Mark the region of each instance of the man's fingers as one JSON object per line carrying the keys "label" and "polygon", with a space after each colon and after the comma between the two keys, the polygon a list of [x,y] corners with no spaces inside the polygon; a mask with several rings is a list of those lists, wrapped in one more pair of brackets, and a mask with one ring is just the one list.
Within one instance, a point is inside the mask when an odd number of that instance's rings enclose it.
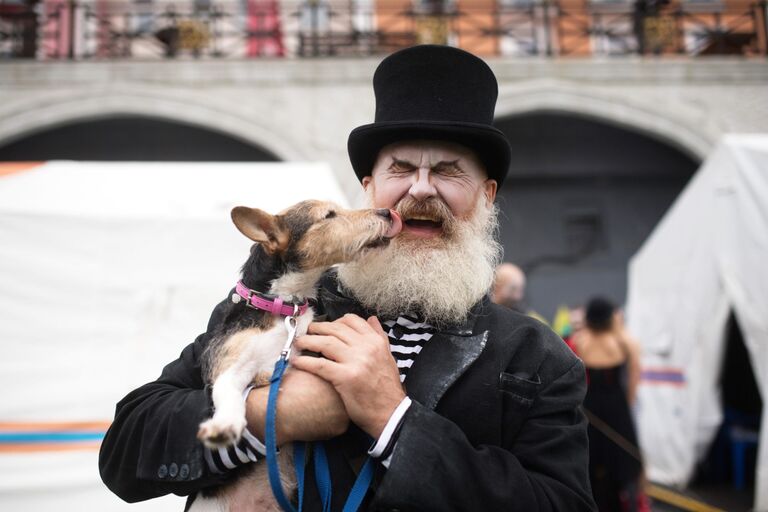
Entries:
{"label": "man's fingers", "polygon": [[340,364],[325,358],[299,355],[291,358],[291,364],[294,368],[311,373],[333,384],[337,381],[341,368]]}
{"label": "man's fingers", "polygon": [[335,336],[345,343],[349,343],[357,337],[358,333],[355,329],[345,323],[341,323],[340,320],[332,322],[314,322],[309,325],[308,330],[308,334],[318,335]]}
{"label": "man's fingers", "polygon": [[354,314],[347,314],[337,320],[337,322],[341,323],[348,326],[353,329],[357,332],[361,334],[365,334],[370,332],[371,326],[366,320],[359,316]]}
{"label": "man's fingers", "polygon": [[376,317],[372,317],[366,320],[357,315],[352,314],[348,314],[332,322],[317,322],[310,324],[308,331],[309,334],[325,335],[336,336],[346,343],[350,343],[360,335],[367,335],[373,332],[387,337]]}
{"label": "man's fingers", "polygon": [[367,323],[379,334],[386,337],[387,335],[377,317],[376,316],[372,316],[367,319]]}
{"label": "man's fingers", "polygon": [[297,349],[310,351],[322,354],[325,358],[340,362],[347,350],[347,345],[334,336],[312,335],[303,335],[296,338],[294,345]]}

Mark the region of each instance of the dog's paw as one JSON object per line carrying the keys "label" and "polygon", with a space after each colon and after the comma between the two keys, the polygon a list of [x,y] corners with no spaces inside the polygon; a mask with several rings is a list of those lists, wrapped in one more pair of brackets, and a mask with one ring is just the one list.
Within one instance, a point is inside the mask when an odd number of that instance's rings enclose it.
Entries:
{"label": "dog's paw", "polygon": [[238,442],[246,426],[246,422],[245,418],[239,418],[235,420],[229,419],[223,419],[214,417],[202,423],[198,431],[197,436],[208,448],[215,449],[232,445]]}

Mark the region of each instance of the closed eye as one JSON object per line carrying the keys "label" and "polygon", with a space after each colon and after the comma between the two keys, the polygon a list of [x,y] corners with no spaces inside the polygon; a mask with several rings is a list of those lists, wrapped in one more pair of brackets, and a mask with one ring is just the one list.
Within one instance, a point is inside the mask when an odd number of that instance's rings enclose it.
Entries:
{"label": "closed eye", "polygon": [[335,211],[331,210],[326,214],[325,219],[330,219],[336,217],[336,215],[337,215]]}
{"label": "closed eye", "polygon": [[452,176],[459,175],[463,174],[463,170],[459,167],[457,158],[457,160],[446,162],[440,162],[432,168],[433,171],[447,176]]}
{"label": "closed eye", "polygon": [[393,157],[393,161],[388,170],[393,173],[400,174],[410,173],[416,170],[417,166],[405,160],[401,160]]}

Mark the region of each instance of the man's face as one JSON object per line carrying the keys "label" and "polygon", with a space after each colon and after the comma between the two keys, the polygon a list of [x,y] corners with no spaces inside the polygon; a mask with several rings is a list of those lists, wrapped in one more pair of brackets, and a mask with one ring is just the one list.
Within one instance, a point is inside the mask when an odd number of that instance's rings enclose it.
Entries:
{"label": "man's face", "polygon": [[[495,197],[497,186],[496,180],[489,179],[481,163],[473,151],[461,145],[437,141],[405,141],[386,146],[380,152],[371,174],[362,181],[363,186],[370,195],[375,208],[394,208],[400,204],[420,204],[434,198],[443,203],[457,220],[465,220],[472,216],[482,194],[489,208]],[[404,217],[403,235],[426,239],[441,237],[445,231],[440,216],[427,209],[421,214],[415,213],[410,218]]]}
{"label": "man's face", "polygon": [[395,209],[403,218],[403,229],[386,248],[371,252],[360,260],[339,267],[338,274],[341,283],[365,306],[386,319],[405,312],[416,314],[432,325],[446,325],[460,323],[466,318],[471,308],[490,288],[502,249],[495,239],[497,216],[493,202],[497,186],[495,180],[489,180],[475,153],[460,145],[431,141],[409,141],[388,146],[381,150],[371,176],[362,181],[373,207]]}

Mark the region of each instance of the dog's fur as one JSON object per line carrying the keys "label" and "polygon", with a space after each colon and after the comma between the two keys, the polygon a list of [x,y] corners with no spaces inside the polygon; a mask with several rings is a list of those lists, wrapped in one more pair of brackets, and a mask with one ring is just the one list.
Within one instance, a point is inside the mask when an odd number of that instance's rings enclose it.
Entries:
{"label": "dog's fur", "polygon": [[[279,296],[286,301],[301,301],[315,296],[317,282],[325,270],[336,264],[351,262],[371,250],[385,246],[400,229],[400,219],[389,210],[344,210],[331,203],[316,201],[304,201],[274,216],[260,210],[243,207],[233,208],[232,219],[238,229],[255,243],[242,270],[242,282],[250,289]],[[215,410],[214,416],[201,424],[198,436],[209,448],[225,447],[238,442],[246,425],[243,391],[252,383],[257,386],[267,384],[288,335],[283,317],[247,307],[242,301],[229,303],[221,324],[217,326],[204,357],[204,371],[208,382],[213,383],[212,394]],[[191,508],[192,512],[249,510],[280,511],[269,486],[265,463],[256,463],[254,469],[210,496],[197,496]],[[286,446],[279,451],[284,491],[288,497],[296,490],[289,451]],[[297,319],[297,335],[305,334],[314,314],[311,307]]]}

